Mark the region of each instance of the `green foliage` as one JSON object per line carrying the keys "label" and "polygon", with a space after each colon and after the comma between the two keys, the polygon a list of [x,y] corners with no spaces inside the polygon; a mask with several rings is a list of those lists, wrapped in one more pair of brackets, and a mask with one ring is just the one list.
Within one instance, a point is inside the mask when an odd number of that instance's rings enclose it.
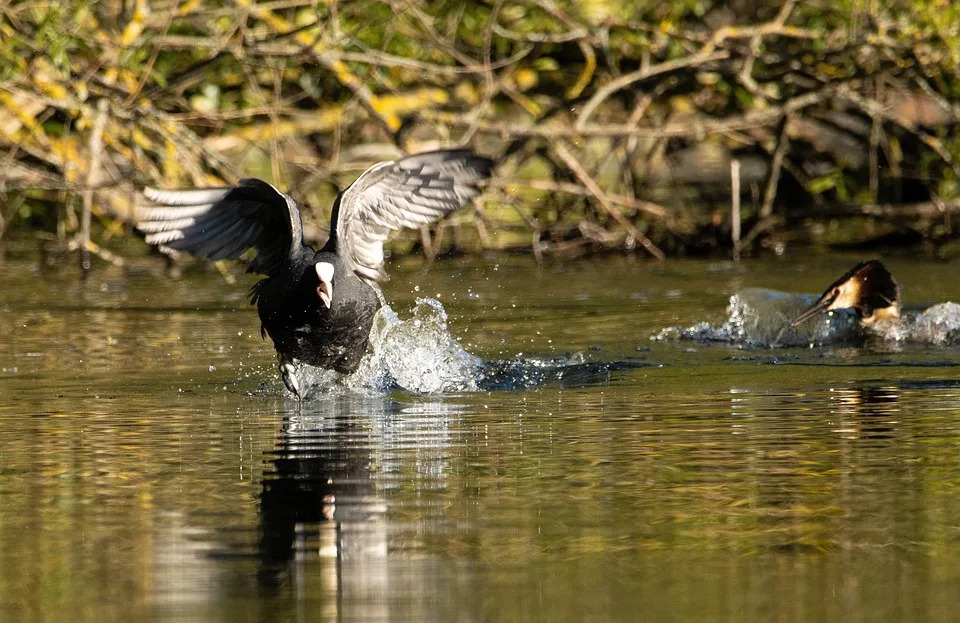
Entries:
{"label": "green foliage", "polygon": [[[631,247],[635,233],[649,232],[656,244],[679,251],[703,248],[730,224],[717,216],[717,196],[729,197],[729,162],[736,157],[759,163],[742,186],[763,197],[779,143],[787,141],[780,178],[805,191],[804,197],[773,195],[769,211],[785,214],[799,203],[896,202],[900,197],[885,191],[908,184],[948,202],[957,196],[960,153],[955,104],[960,98],[960,4],[931,0],[890,3],[796,3],[781,17],[782,3],[754,0],[736,6],[707,0],[602,0],[595,2],[517,0],[495,3],[442,0],[411,5],[397,0],[351,3],[156,2],[105,0],[7,4],[0,7],[0,156],[17,165],[4,181],[7,192],[31,191],[23,210],[51,216],[43,225],[72,231],[72,210],[51,210],[64,199],[77,203],[94,162],[102,163],[97,206],[106,219],[130,220],[135,185],[208,185],[255,173],[309,197],[326,194],[331,183],[341,185],[378,157],[467,141],[494,155],[511,154],[480,218],[461,218],[455,228],[486,227],[465,239],[503,247],[505,240],[550,239],[546,249]],[[101,155],[89,153],[100,99],[110,102]],[[744,206],[745,218],[755,218],[760,208],[756,199]],[[867,152],[888,169],[869,172]],[[944,230],[938,223],[910,222],[921,230]],[[558,156],[558,148],[572,151],[576,166]],[[783,125],[786,116],[811,123]],[[513,172],[537,171],[519,182]]]}

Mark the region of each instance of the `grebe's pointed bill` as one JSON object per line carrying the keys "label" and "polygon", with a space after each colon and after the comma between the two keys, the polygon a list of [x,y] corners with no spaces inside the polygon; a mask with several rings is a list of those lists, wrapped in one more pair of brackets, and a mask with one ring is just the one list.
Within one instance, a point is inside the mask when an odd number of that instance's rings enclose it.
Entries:
{"label": "grebe's pointed bill", "polygon": [[826,292],[810,307],[803,312],[792,321],[792,326],[796,327],[816,316],[825,313],[831,309],[833,309],[832,305],[839,294],[836,288],[832,288]]}
{"label": "grebe's pointed bill", "polygon": [[333,288],[332,282],[335,270],[333,265],[328,262],[319,262],[314,266],[321,284],[317,288],[317,295],[329,310],[332,304]]}

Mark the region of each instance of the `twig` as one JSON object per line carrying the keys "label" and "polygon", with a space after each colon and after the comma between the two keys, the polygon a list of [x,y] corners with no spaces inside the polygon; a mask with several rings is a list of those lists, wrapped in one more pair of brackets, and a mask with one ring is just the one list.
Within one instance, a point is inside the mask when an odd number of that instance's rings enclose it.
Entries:
{"label": "twig", "polygon": [[[322,45],[314,36],[305,31],[296,32],[295,39],[309,49],[317,61],[336,76],[339,82],[353,93],[367,108],[373,116],[381,122],[389,132],[393,133],[400,129],[401,122],[395,113],[389,110],[385,110],[380,100],[362,80],[351,72],[344,62],[336,59],[326,53]],[[238,4],[244,8],[250,10],[251,14],[271,24],[276,30],[287,33],[295,30],[285,18],[254,4],[252,0],[237,0]]]}
{"label": "twig", "polygon": [[[935,218],[942,217],[946,214],[960,214],[960,198],[948,201],[932,201],[904,204],[895,204],[845,205],[833,206],[818,211],[816,217],[821,218],[848,217],[866,216],[894,221],[901,220],[905,218]],[[791,217],[807,217],[811,215],[805,210],[798,210],[796,214],[790,214]]]}
{"label": "twig", "polygon": [[626,230],[628,234],[634,237],[651,255],[660,260],[666,259],[664,253],[651,241],[637,230],[635,226],[626,219],[611,203],[604,192],[599,186],[589,175],[579,162],[566,147],[563,142],[558,142],[552,146],[554,152],[590,191],[604,210]]}
{"label": "twig", "polygon": [[0,204],[0,237],[1,239],[13,217],[25,201],[25,197],[21,194],[15,195],[16,198],[11,198],[7,188],[2,183],[3,188],[0,188],[0,196],[3,200]]}
{"label": "twig", "polygon": [[881,117],[894,123],[915,136],[939,156],[943,162],[951,168],[955,176],[960,177],[960,167],[955,162],[952,156],[940,140],[918,129],[911,123],[892,114],[878,102],[870,100],[855,92],[848,86],[844,86],[837,91],[837,96],[855,105],[868,115]]}
{"label": "twig", "polygon": [[[573,183],[531,179],[514,179],[509,182],[498,181],[493,183],[501,188],[508,190],[513,187],[522,186],[538,190],[571,194],[581,196],[592,196],[591,192],[582,186]],[[663,206],[649,201],[645,201],[618,194],[606,193],[607,200],[647,214],[656,218],[665,220],[671,218],[670,212]]]}
{"label": "twig", "polygon": [[772,214],[773,203],[775,199],[784,158],[789,145],[788,127],[790,122],[790,116],[786,116],[781,125],[781,129],[776,148],[772,157],[771,162],[770,174],[765,187],[764,196],[759,215],[761,219],[768,217]]}
{"label": "twig", "polygon": [[[591,81],[597,68],[596,53],[586,36],[575,39],[577,44],[584,58],[584,65],[575,83],[566,90],[565,95],[566,99],[576,99]],[[534,4],[539,6],[572,31],[584,31],[580,26],[551,0],[533,0]]]}
{"label": "twig", "polygon": [[636,83],[658,75],[693,66],[698,66],[725,59],[729,57],[729,51],[714,51],[707,54],[697,54],[682,58],[660,63],[631,72],[613,80],[597,91],[587,102],[583,107],[576,122],[575,128],[578,132],[585,130],[589,120],[599,106],[614,93]]}
{"label": "twig", "polygon": [[[410,59],[393,55],[379,50],[369,50],[365,52],[354,52],[334,50],[324,52],[331,61],[354,62],[377,67],[404,68],[423,72],[425,74],[440,76],[483,74],[483,66],[474,63],[467,66],[443,65]],[[249,49],[251,53],[267,56],[297,57],[303,54],[303,47],[279,42],[254,44]],[[491,69],[497,70],[512,66],[529,55],[536,47],[528,46],[518,51],[509,57],[491,63]],[[168,36],[170,47],[190,49],[209,46],[209,39],[197,37],[181,37],[171,40]],[[199,39],[195,44],[192,39]]]}
{"label": "twig", "polygon": [[580,40],[588,36],[587,30],[581,29],[572,30],[564,33],[517,33],[497,24],[494,28],[497,35],[506,39],[517,41],[532,43],[563,43]]}
{"label": "twig", "polygon": [[740,255],[741,220],[740,207],[740,162],[737,158],[730,161],[731,191],[731,237],[733,248],[733,261],[739,261]]}
{"label": "twig", "polygon": [[[872,203],[877,203],[879,195],[879,153],[882,128],[882,122],[879,116],[875,115],[871,115],[871,125],[869,141],[868,163],[869,171],[869,192]],[[883,87],[881,79],[873,79],[875,99],[880,100]]]}
{"label": "twig", "polygon": [[783,218],[776,215],[772,215],[760,219],[741,240],[741,247],[751,248],[755,239],[764,232],[783,222]]}
{"label": "twig", "polygon": [[92,254],[113,265],[121,268],[125,263],[123,258],[115,254],[108,250],[101,247],[92,241],[88,242],[86,246],[82,246],[82,242],[73,239],[67,246],[69,251],[74,251],[78,250]]}
{"label": "twig", "polygon": [[[99,175],[101,160],[103,153],[103,135],[107,117],[108,103],[106,99],[101,98],[97,103],[96,110],[96,115],[88,146],[88,162],[87,183],[88,187],[92,187],[96,181]],[[91,243],[90,236],[92,205],[94,192],[92,188],[83,193],[83,207],[81,221],[80,263],[83,271],[89,271],[91,267],[90,256]]]}
{"label": "twig", "polygon": [[[630,136],[646,139],[660,139],[686,137],[699,137],[717,133],[721,134],[771,125],[781,119],[785,115],[822,102],[830,98],[836,90],[837,86],[827,86],[820,90],[795,97],[776,107],[719,120],[671,122],[658,129],[631,127],[621,124],[588,124],[581,127],[562,127],[538,125],[522,126],[484,122],[476,124],[479,131],[512,138],[529,137],[538,137],[554,140],[566,138],[593,137],[613,137]],[[425,119],[460,126],[465,126],[471,123],[458,115],[446,112],[427,110],[420,114]]]}

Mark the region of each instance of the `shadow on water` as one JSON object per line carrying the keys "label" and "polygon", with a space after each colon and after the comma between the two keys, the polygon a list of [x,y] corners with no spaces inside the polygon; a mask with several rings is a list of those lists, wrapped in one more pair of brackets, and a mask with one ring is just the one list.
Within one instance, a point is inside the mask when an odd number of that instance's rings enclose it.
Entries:
{"label": "shadow on water", "polygon": [[552,386],[558,388],[569,388],[586,387],[612,383],[618,380],[617,373],[644,367],[663,367],[659,364],[631,360],[596,362],[585,362],[581,355],[568,358],[544,360],[534,359],[520,359],[485,362],[483,372],[478,384],[481,391],[497,391],[525,389],[543,386]]}

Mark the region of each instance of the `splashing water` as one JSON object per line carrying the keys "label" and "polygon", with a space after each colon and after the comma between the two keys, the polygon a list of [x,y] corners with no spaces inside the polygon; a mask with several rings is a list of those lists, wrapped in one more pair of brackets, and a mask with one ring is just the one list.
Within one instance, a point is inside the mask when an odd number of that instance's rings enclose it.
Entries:
{"label": "splashing water", "polygon": [[816,300],[816,296],[791,294],[760,288],[749,288],[731,296],[727,309],[728,319],[718,326],[703,321],[689,327],[671,327],[662,330],[651,338],[658,341],[691,340],[703,342],[728,342],[754,347],[770,347],[818,345],[847,341],[861,334],[855,313],[845,310],[830,312],[820,318],[809,321],[797,327],[792,326],[793,320]]}
{"label": "splashing water", "polygon": [[731,296],[727,310],[728,318],[721,326],[702,321],[689,327],[668,327],[650,338],[657,341],[690,340],[704,342],[724,342],[753,347],[816,346],[848,342],[871,335],[890,342],[936,344],[940,345],[960,343],[960,304],[948,302],[935,305],[920,313],[906,314],[901,322],[876,326],[869,330],[861,328],[856,314],[850,310],[832,311],[796,327],[792,327],[792,321],[815,301],[815,295],[799,295],[751,287]]}
{"label": "splashing water", "polygon": [[440,393],[456,391],[475,391],[483,366],[483,361],[465,350],[447,328],[447,314],[440,302],[426,298],[418,299],[409,319],[401,320],[379,293],[382,305],[374,317],[369,339],[373,351],[365,355],[357,371],[348,375],[299,363],[296,367],[302,397],[309,399],[337,395],[345,390],[353,392],[380,392],[398,388],[417,393]]}
{"label": "splashing water", "polygon": [[608,362],[587,362],[582,353],[552,358],[526,358],[520,355],[513,359],[485,362],[465,349],[448,329],[446,310],[439,301],[428,298],[418,298],[408,319],[401,319],[381,297],[381,306],[374,318],[369,338],[371,349],[364,357],[357,371],[348,376],[302,364],[297,367],[304,398],[330,397],[346,391],[363,393],[388,391],[396,388],[422,394],[527,388],[549,383],[560,383],[566,385],[583,385],[609,381],[611,372],[652,364],[626,361]]}
{"label": "splashing water", "polygon": [[375,317],[370,336],[373,352],[366,355],[359,370],[347,380],[348,386],[355,389],[386,389],[394,385],[411,392],[422,393],[438,393],[456,391],[473,391],[477,389],[477,380],[483,368],[482,360],[468,352],[448,330],[446,312],[440,302],[430,298],[418,298],[409,319],[401,320],[388,304],[383,304]]}
{"label": "splashing water", "polygon": [[946,302],[932,306],[920,313],[908,315],[901,324],[889,328],[888,334],[881,335],[886,339],[894,339],[898,341],[903,341],[944,345],[960,343],[960,303]]}
{"label": "splashing water", "polygon": [[305,399],[311,399],[323,395],[336,394],[339,390],[338,382],[344,375],[333,370],[324,369],[297,362],[295,366],[300,396]]}

